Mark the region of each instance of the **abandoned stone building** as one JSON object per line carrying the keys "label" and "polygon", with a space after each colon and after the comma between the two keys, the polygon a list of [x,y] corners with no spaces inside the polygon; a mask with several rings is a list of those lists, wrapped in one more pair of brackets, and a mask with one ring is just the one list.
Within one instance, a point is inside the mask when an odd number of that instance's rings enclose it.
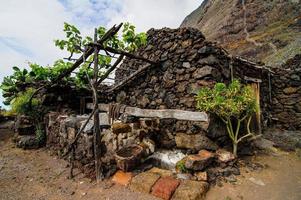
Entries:
{"label": "abandoned stone building", "polygon": [[[103,127],[102,145],[104,150],[102,160],[106,176],[112,175],[116,170],[116,153],[126,147],[137,144],[146,147],[147,152],[144,158],[159,149],[180,149],[187,153],[193,153],[202,149],[217,150],[219,146],[227,145],[227,134],[219,121],[196,109],[195,95],[200,87],[213,87],[215,83],[220,82],[228,83],[234,79],[239,79],[242,83],[251,85],[255,92],[260,108],[260,112],[254,120],[256,131],[260,132],[262,127],[273,126],[288,129],[300,129],[301,112],[300,107],[301,88],[300,79],[300,63],[292,61],[290,69],[271,69],[261,64],[250,62],[230,54],[225,50],[219,47],[215,43],[207,41],[200,31],[192,28],[169,29],[164,28],[158,30],[152,29],[148,31],[148,44],[136,52],[136,54],[160,63],[156,65],[146,64],[141,61],[126,58],[115,73],[115,81],[113,85],[100,88],[99,92],[101,100],[100,109],[105,112],[99,115],[105,125],[112,125]],[[87,115],[63,115],[56,112],[48,113],[47,122],[47,145],[60,154],[64,152],[86,119]],[[91,121],[79,138],[75,152],[76,166],[82,169],[87,174],[93,174],[93,136],[92,132],[93,122]],[[197,118],[188,120],[170,116],[175,116],[175,110],[187,111],[189,116],[197,112],[200,113]],[[143,109],[152,114],[155,110],[174,114],[173,115],[161,114],[159,118],[149,115],[143,115]],[[118,167],[124,169],[134,168],[119,162]],[[86,113],[92,107],[88,103]],[[112,119],[118,120],[111,124]]]}

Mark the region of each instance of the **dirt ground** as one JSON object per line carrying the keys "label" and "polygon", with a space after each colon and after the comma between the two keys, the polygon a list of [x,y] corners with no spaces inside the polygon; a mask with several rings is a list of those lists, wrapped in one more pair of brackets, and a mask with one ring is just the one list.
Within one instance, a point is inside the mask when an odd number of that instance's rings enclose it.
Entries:
{"label": "dirt ground", "polygon": [[[112,200],[133,200],[137,199],[146,200],[151,200],[156,198],[146,194],[135,193],[130,191],[124,187],[116,185],[111,185],[110,182],[104,182],[97,185],[86,178],[80,173],[77,174],[74,180],[67,179],[69,171],[67,167],[67,162],[50,155],[46,149],[34,150],[22,150],[14,147],[10,139],[12,135],[11,131],[0,129],[0,200],[30,200],[34,199],[41,200],[95,199],[99,200],[103,199]],[[206,199],[209,200],[262,200],[297,200],[301,199],[301,160],[295,155],[291,153],[280,153],[274,156],[260,156],[255,158],[256,161],[269,166],[261,171],[249,171],[246,169],[242,169],[242,174],[238,176],[238,180],[235,185],[226,183],[223,187],[212,187],[208,193]]]}
{"label": "dirt ground", "polygon": [[150,200],[157,199],[150,195],[137,193],[135,193],[130,191],[124,187],[116,185],[111,186],[110,182],[104,182],[97,185],[86,178],[80,173],[76,173],[76,177],[72,180],[68,179],[69,169],[67,166],[67,162],[50,155],[45,149],[35,150],[24,150],[16,148],[14,146],[10,139],[12,135],[11,131],[0,129],[0,200],[70,200],[75,200],[79,199],[90,200],[133,200],[137,199]]}

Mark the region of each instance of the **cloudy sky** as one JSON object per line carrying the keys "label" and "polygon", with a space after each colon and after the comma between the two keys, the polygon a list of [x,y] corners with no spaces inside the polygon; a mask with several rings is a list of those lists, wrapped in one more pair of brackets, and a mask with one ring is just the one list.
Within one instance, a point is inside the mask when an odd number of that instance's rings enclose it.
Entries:
{"label": "cloudy sky", "polygon": [[[53,41],[54,39],[63,38],[63,22],[67,22],[76,25],[85,35],[93,33],[93,28],[100,25],[108,27],[121,22],[130,22],[136,25],[138,31],[146,31],[151,28],[171,27],[174,28],[178,27],[186,15],[187,15],[195,9],[201,4],[202,0],[0,0],[0,82],[4,77],[12,73],[11,67],[15,65],[21,67],[26,67],[28,61],[35,62],[43,65],[52,64],[54,60],[64,57],[64,53],[55,47]],[[0,97],[1,104],[2,106],[2,97]]]}

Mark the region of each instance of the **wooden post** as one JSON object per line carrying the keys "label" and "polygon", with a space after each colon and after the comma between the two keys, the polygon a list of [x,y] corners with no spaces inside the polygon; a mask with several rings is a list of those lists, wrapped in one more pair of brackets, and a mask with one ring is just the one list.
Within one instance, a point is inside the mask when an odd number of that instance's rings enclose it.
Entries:
{"label": "wooden post", "polygon": [[256,121],[255,122],[255,127],[258,129],[256,130],[258,134],[261,134],[262,132],[261,121],[261,117],[260,100],[260,82],[254,82],[250,84],[254,92],[256,100],[258,106],[258,110],[256,111],[255,116]]}
{"label": "wooden post", "polygon": [[[96,110],[93,117],[94,117],[94,151],[95,165],[96,181],[98,182],[103,179],[101,161],[101,147],[100,130],[99,113],[99,109],[96,109]],[[97,93],[98,81],[98,71],[99,73],[98,64],[98,54],[99,50],[95,45],[94,50],[94,75],[92,83],[93,99],[93,103],[94,105],[98,105],[98,97]],[[97,40],[97,29],[95,28],[94,38],[94,42],[98,41]]]}

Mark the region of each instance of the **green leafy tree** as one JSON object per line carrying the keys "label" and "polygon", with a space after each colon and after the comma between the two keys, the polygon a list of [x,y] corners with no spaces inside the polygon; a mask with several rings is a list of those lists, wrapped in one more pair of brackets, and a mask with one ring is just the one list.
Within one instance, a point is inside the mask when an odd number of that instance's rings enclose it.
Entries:
{"label": "green leafy tree", "polygon": [[[74,64],[70,61],[67,62],[59,58],[52,66],[44,66],[34,63],[29,63],[29,70],[24,69],[22,70],[17,67],[13,67],[13,74],[4,78],[4,79],[0,86],[2,92],[5,99],[4,104],[9,106],[13,100],[22,92],[26,90],[26,88],[37,88],[41,84],[54,81],[62,73],[70,68]],[[116,34],[107,40],[104,45],[116,49],[130,51],[134,51],[138,48],[146,44],[147,38],[146,33],[136,33],[134,26],[128,23],[125,23],[121,35]],[[55,45],[61,49],[66,50],[71,54],[70,59],[73,55],[77,55],[87,48],[88,44],[92,42],[92,38],[87,36],[88,37],[82,37],[80,30],[73,25],[64,22],[65,39],[57,40],[54,41]],[[75,73],[77,75],[67,77],[63,80],[66,84],[75,85],[80,88],[84,88],[87,87],[89,79],[93,78],[93,71],[90,67],[93,60],[93,55],[85,59],[87,62],[83,63]],[[101,67],[99,73],[102,74],[111,66],[112,60],[111,56],[105,54],[107,52],[102,52],[103,55],[98,56],[99,63]],[[108,31],[103,27],[97,28],[98,38],[99,39]]]}
{"label": "green leafy tree", "polygon": [[[256,111],[258,107],[255,97],[251,87],[243,85],[237,80],[235,80],[227,86],[223,83],[217,83],[213,89],[207,88],[202,88],[198,93],[197,98],[197,108],[203,111],[217,115],[225,124],[227,129],[228,134],[232,141],[233,147],[233,154],[237,157],[237,145],[245,138],[249,137],[253,135],[250,130],[250,123],[253,115]],[[242,122],[246,120],[248,125],[246,127],[247,133],[241,136],[240,131]],[[236,124],[236,127],[233,125]]]}

